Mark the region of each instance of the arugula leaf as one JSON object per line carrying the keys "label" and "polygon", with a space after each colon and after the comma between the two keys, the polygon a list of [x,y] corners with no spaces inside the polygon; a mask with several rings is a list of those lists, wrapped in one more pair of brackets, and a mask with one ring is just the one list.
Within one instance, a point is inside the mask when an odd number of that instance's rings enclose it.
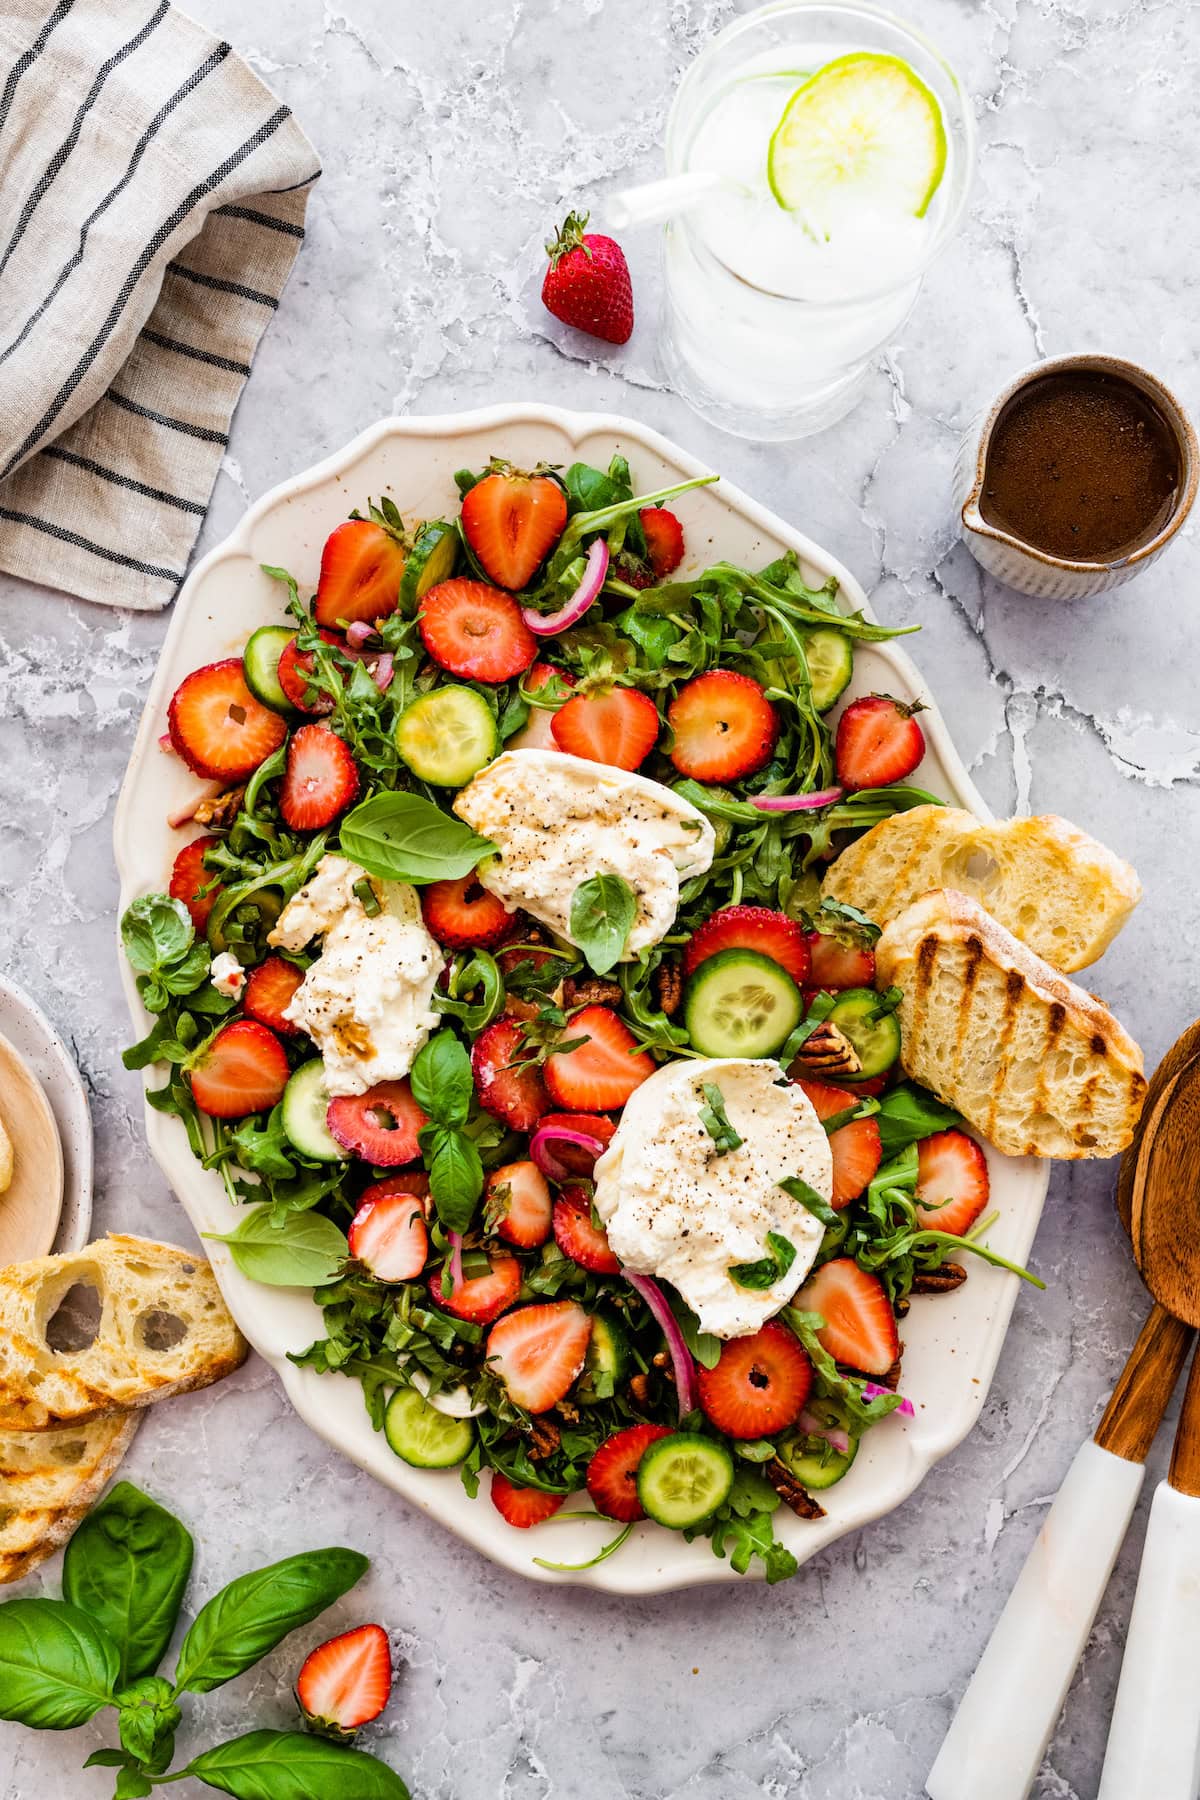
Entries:
{"label": "arugula leaf", "polygon": [[296,1154],[283,1126],[283,1105],[279,1102],[268,1115],[252,1114],[228,1129],[228,1139],[241,1167],[269,1179],[290,1181],[297,1173]]}
{"label": "arugula leaf", "polygon": [[838,1213],[805,1181],[799,1177],[785,1177],[776,1184],[806,1209],[825,1226],[833,1225],[838,1222]]}
{"label": "arugula leaf", "polygon": [[241,1800],[311,1800],[318,1794],[322,1800],[411,1800],[405,1783],[385,1763],[367,1753],[307,1733],[259,1729],[199,1754],[182,1773],[191,1774],[207,1786]]}
{"label": "arugula leaf", "polygon": [[474,1090],[470,1058],[453,1031],[444,1028],[428,1040],[416,1057],[410,1075],[410,1086],[416,1103],[437,1123],[449,1126],[462,1125],[467,1119]]}
{"label": "arugula leaf", "polygon": [[249,1277],[266,1285],[318,1287],[335,1280],[349,1252],[347,1239],[339,1227],[322,1214],[268,1205],[255,1206],[228,1234],[203,1233],[206,1238],[226,1244],[238,1268]]}
{"label": "arugula leaf", "polygon": [[867,1400],[862,1395],[863,1381],[840,1372],[834,1359],[825,1349],[817,1335],[827,1323],[822,1315],[803,1311],[789,1305],[778,1315],[796,1334],[813,1363],[816,1391],[840,1403],[857,1435],[895,1410],[902,1403],[899,1393],[889,1393]]}
{"label": "arugula leaf", "polygon": [[122,1687],[154,1671],[168,1647],[191,1571],[194,1542],[177,1518],[129,1482],[121,1480],[88,1515],[70,1538],[64,1558],[62,1580],[64,1599],[108,1632],[120,1651],[117,1678]]}
{"label": "arugula leaf", "polygon": [[357,1583],[369,1565],[368,1557],[340,1546],[303,1552],[231,1581],[201,1609],[181,1644],[175,1675],[176,1692],[207,1693],[257,1663],[292,1631],[312,1620]]}
{"label": "arugula leaf", "polygon": [[730,1278],[738,1285],[750,1291],[763,1291],[772,1287],[787,1274],[796,1258],[796,1249],[789,1239],[775,1232],[768,1232],[766,1236],[768,1256],[756,1262],[731,1266],[728,1272]]}
{"label": "arugula leaf", "polygon": [[599,976],[606,975],[621,958],[637,913],[637,902],[632,887],[620,876],[610,872],[587,878],[576,887],[572,896],[569,921],[570,937],[582,951],[593,972]]}
{"label": "arugula leaf", "polygon": [[340,841],[343,854],[377,877],[420,885],[443,879],[458,879],[472,872],[483,857],[493,852],[496,847],[462,822],[429,801],[409,793],[381,791],[362,802],[341,821]]}
{"label": "arugula leaf", "polygon": [[721,1155],[733,1152],[743,1144],[743,1140],[729,1120],[721,1089],[717,1084],[706,1082],[701,1085],[705,1103],[699,1107],[700,1120],[716,1145],[716,1154]]}
{"label": "arugula leaf", "polygon": [[795,1575],[799,1566],[796,1557],[775,1539],[772,1515],[779,1509],[780,1499],[768,1481],[755,1470],[743,1465],[737,1469],[729,1496],[717,1513],[710,1534],[714,1553],[722,1559],[731,1547],[731,1567],[739,1574],[746,1574],[755,1555],[761,1558],[768,1585]]}
{"label": "arugula leaf", "polygon": [[960,1114],[926,1091],[909,1083],[900,1083],[880,1098],[877,1119],[884,1159],[888,1160],[912,1143],[946,1129],[961,1127],[963,1122]]}
{"label": "arugula leaf", "polygon": [[37,1729],[64,1729],[82,1725],[112,1701],[121,1661],[117,1647],[105,1629],[73,1605],[48,1599],[26,1598],[0,1603],[0,1718],[17,1721]]}

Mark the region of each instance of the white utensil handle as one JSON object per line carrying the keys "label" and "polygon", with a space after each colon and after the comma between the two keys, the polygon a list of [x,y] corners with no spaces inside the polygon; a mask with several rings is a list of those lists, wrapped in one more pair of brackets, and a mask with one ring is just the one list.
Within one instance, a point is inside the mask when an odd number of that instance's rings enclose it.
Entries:
{"label": "white utensil handle", "polygon": [[1149,1520],[1098,1800],[1195,1800],[1200,1783],[1200,1499],[1179,1492],[1164,1482],[1156,1490]]}
{"label": "white utensil handle", "polygon": [[925,1786],[932,1800],[1025,1800],[1039,1768],[1131,1518],[1144,1476],[1144,1467],[1114,1455],[1088,1439],[1076,1455],[972,1677]]}

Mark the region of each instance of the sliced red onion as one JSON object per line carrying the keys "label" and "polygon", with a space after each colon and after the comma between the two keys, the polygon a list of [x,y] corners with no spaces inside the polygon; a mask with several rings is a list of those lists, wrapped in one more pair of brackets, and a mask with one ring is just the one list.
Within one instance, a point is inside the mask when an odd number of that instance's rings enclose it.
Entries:
{"label": "sliced red onion", "polygon": [[597,536],[588,549],[584,574],[574,594],[561,609],[551,614],[545,614],[527,606],[521,609],[522,619],[530,631],[539,636],[555,635],[575,623],[583,616],[600,594],[608,570],[609,554],[606,539]]}
{"label": "sliced red onion", "polygon": [[815,810],[831,805],[843,797],[845,791],[843,787],[836,786],[808,794],[799,795],[753,796],[750,802],[757,809],[768,812],[785,812]]}
{"label": "sliced red onion", "polygon": [[681,1329],[659,1284],[651,1278],[622,1268],[622,1275],[643,1299],[663,1332],[671,1358],[676,1384],[680,1420],[694,1410],[698,1404],[693,1360],[684,1340]]}
{"label": "sliced red onion", "polygon": [[346,638],[347,644],[356,649],[361,648],[377,635],[373,623],[364,620],[351,622],[346,629]]}
{"label": "sliced red onion", "polygon": [[[880,1384],[873,1382],[866,1382],[861,1390],[863,1398],[869,1400],[885,1397],[891,1397],[895,1391]],[[901,1396],[901,1402],[897,1410],[901,1415],[911,1417],[915,1416],[915,1409],[911,1401]]]}
{"label": "sliced red onion", "polygon": [[808,1434],[824,1439],[839,1454],[848,1454],[850,1449],[850,1438],[845,1430],[835,1426],[827,1426],[807,1409],[802,1411],[797,1422],[802,1430]]}
{"label": "sliced red onion", "polygon": [[449,1272],[453,1286],[454,1293],[458,1293],[464,1284],[464,1277],[462,1257],[463,1241],[460,1232],[448,1231],[446,1235],[451,1248],[449,1263]]}
{"label": "sliced red onion", "polygon": [[214,781],[209,783],[174,812],[168,815],[168,825],[174,829],[180,829],[193,821],[197,810],[203,801],[214,798],[223,791],[221,784]]}
{"label": "sliced red onion", "polygon": [[602,1140],[578,1129],[552,1124],[538,1127],[530,1143],[530,1156],[541,1172],[547,1179],[560,1183],[580,1178],[556,1158],[552,1146],[556,1143],[566,1144],[582,1150],[596,1160],[607,1147]]}
{"label": "sliced red onion", "polygon": [[394,672],[394,658],[392,652],[384,652],[378,659],[371,670],[374,681],[381,693],[386,691],[392,681]]}
{"label": "sliced red onion", "polygon": [[158,746],[163,753],[169,755],[173,755],[177,754],[174,744],[169,733],[165,732],[158,737]]}

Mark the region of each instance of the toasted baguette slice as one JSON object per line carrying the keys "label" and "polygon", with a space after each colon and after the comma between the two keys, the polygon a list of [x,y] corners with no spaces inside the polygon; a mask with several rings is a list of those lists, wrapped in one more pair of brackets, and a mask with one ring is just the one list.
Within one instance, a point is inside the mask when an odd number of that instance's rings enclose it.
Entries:
{"label": "toasted baguette slice", "polygon": [[878,984],[903,989],[900,1011],[903,1068],[953,1107],[1004,1153],[1069,1159],[1111,1157],[1130,1143],[1146,1092],[1141,1050],[1103,1005],[1048,966],[969,897],[952,890],[937,890],[908,907],[887,925],[876,947]]}
{"label": "toasted baguette slice", "polygon": [[142,1413],[126,1411],[57,1431],[0,1433],[0,1586],[23,1578],[60,1547],[73,1533],[120,1464],[136,1432]]}
{"label": "toasted baguette slice", "polygon": [[[130,1236],[111,1235],[72,1255],[42,1257],[0,1270],[0,1430],[43,1431],[80,1424],[121,1408],[138,1408],[180,1392],[207,1386],[242,1363],[249,1349],[227,1311],[208,1262],[191,1251]],[[49,1347],[46,1331],[66,1296],[73,1289],[93,1290],[99,1301],[99,1327],[95,1339],[82,1348]]]}
{"label": "toasted baguette slice", "polygon": [[1055,968],[1071,972],[1095,962],[1123,926],[1143,893],[1135,870],[1106,847],[1062,818],[1050,815],[984,824],[966,810],[924,805],[882,821],[845,849],[831,866],[823,882],[823,895],[850,903],[882,925],[925,894],[943,887],[972,896],[1012,933]]}

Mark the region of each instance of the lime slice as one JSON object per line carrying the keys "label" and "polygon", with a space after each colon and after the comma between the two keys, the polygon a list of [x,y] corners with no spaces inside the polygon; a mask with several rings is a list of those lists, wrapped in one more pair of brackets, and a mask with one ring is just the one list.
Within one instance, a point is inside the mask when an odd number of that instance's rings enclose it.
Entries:
{"label": "lime slice", "polygon": [[805,222],[828,237],[839,216],[865,209],[922,217],[944,174],[947,150],[944,122],[937,98],[906,62],[894,56],[864,52],[839,57],[823,67],[792,95],[772,136],[768,156],[768,181],[781,207],[804,214]]}

